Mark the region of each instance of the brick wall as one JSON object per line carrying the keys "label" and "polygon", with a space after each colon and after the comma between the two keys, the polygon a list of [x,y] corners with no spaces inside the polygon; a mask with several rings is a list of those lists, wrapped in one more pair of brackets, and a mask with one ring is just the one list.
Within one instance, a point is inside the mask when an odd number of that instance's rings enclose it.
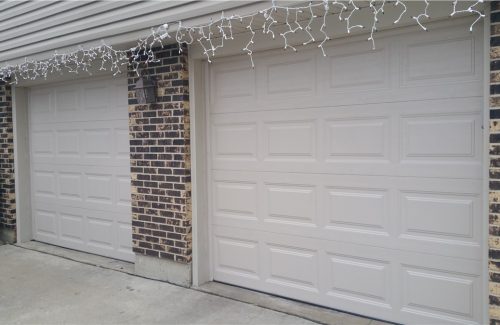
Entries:
{"label": "brick wall", "polygon": [[133,88],[137,78],[135,72],[129,71],[129,120],[131,160],[133,249],[136,253],[187,263],[191,262],[191,203],[189,101],[187,59],[187,48],[180,53],[176,44],[155,51],[160,62],[149,65],[148,73],[157,79],[157,100],[156,104],[138,105]]}
{"label": "brick wall", "polygon": [[490,279],[489,290],[490,312],[490,324],[500,324],[500,2],[495,1],[491,3],[491,28],[490,51],[490,148],[490,186],[489,199],[490,203],[489,216],[489,231],[490,235],[489,240],[489,275]]}
{"label": "brick wall", "polygon": [[12,108],[11,86],[0,81],[0,230],[5,229],[15,230],[16,224],[15,190],[14,167],[14,154],[13,131]]}

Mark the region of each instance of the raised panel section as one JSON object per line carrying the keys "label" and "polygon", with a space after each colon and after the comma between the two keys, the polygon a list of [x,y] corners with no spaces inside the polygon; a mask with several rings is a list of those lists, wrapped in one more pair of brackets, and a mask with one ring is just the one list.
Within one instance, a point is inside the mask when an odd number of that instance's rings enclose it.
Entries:
{"label": "raised panel section", "polygon": [[268,244],[269,264],[269,278],[265,281],[287,287],[310,291],[314,292],[318,292],[317,286],[318,256],[316,251],[308,250],[302,248]]}
{"label": "raised panel section", "polygon": [[83,131],[85,142],[85,155],[92,157],[110,157],[111,155],[112,142],[111,131],[108,129],[87,129]]}
{"label": "raised panel section", "polygon": [[213,125],[214,130],[213,131],[214,135],[213,140],[214,154],[216,159],[232,159],[255,160],[257,152],[257,126],[254,124],[234,124],[232,125]]}
{"label": "raised panel section", "polygon": [[316,226],[316,191],[315,187],[306,185],[272,184],[266,184],[267,208],[267,217],[264,221],[269,222],[307,226]]}
{"label": "raised panel section", "polygon": [[[358,91],[366,89],[375,89],[387,86],[389,74],[389,63],[390,55],[385,47],[379,47],[375,50],[361,51],[357,49],[360,46],[355,46],[354,52],[351,45],[341,47],[333,47],[328,49],[327,53],[329,61],[329,84],[330,90],[335,92],[350,91]],[[362,73],[353,73],[353,71],[362,71]]]}
{"label": "raised panel section", "polygon": [[378,118],[361,118],[349,120],[328,120],[326,124],[328,144],[326,148],[328,159],[337,159],[341,158],[358,159],[362,158],[379,159],[383,158],[388,160],[389,150],[389,122],[387,118]]}
{"label": "raised panel section", "polygon": [[401,194],[402,218],[404,233],[416,236],[436,236],[451,239],[472,239],[474,235],[474,205],[477,198],[460,195],[449,195],[438,193],[425,193],[412,192]]}
{"label": "raised panel section", "polygon": [[83,108],[90,110],[101,110],[106,109],[109,105],[109,100],[107,94],[109,90],[107,87],[97,86],[87,86],[83,88]]}
{"label": "raised panel section", "polygon": [[34,210],[34,216],[36,219],[36,232],[44,236],[49,236],[55,238],[57,237],[57,218],[55,213],[51,211],[39,210]]}
{"label": "raised panel section", "polygon": [[216,262],[216,271],[229,273],[243,277],[248,277],[258,279],[259,260],[258,247],[258,242],[252,241],[215,236],[216,256],[215,258]]}
{"label": "raised panel section", "polygon": [[63,88],[57,90],[55,96],[55,108],[56,114],[69,111],[77,111],[79,108],[79,89],[73,89],[69,88],[65,89]]}
{"label": "raised panel section", "polygon": [[59,173],[58,177],[59,189],[59,197],[65,199],[80,200],[82,199],[81,188],[82,190],[81,183],[81,174],[77,173]]}
{"label": "raised panel section", "polygon": [[404,309],[423,311],[433,313],[444,313],[453,316],[458,316],[470,318],[474,317],[473,300],[474,285],[480,285],[476,281],[475,276],[466,275],[459,273],[408,266],[404,266],[403,271],[403,297]]}
{"label": "raised panel section", "polygon": [[35,157],[49,157],[54,155],[54,133],[51,131],[32,131],[31,145],[31,149],[32,153]]}
{"label": "raised panel section", "polygon": [[388,288],[390,284],[390,266],[389,262],[360,257],[334,254],[328,254],[329,261],[328,276],[329,282],[328,295],[341,297],[346,299],[359,300],[371,300],[377,303],[389,306]]}
{"label": "raised panel section", "polygon": [[310,121],[295,121],[293,122],[265,123],[266,151],[266,157],[272,159],[281,159],[285,160],[290,159],[315,159],[315,133],[316,131],[314,122]]}
{"label": "raised panel section", "polygon": [[38,91],[32,91],[30,94],[30,109],[32,110],[32,114],[36,115],[49,114],[52,110],[52,93],[48,90],[40,90]]}
{"label": "raised panel section", "polygon": [[314,91],[315,83],[315,70],[314,61],[311,57],[303,58],[296,58],[288,56],[280,59],[279,63],[275,62],[265,63],[266,67],[266,85],[267,94],[272,96],[287,94],[297,95],[299,93],[310,92]]}
{"label": "raised panel section", "polygon": [[215,78],[215,95],[218,100],[232,98],[253,96],[255,93],[255,80],[254,73],[245,66],[241,68],[223,69],[219,67],[214,74]]}
{"label": "raised panel section", "polygon": [[213,186],[213,196],[214,200],[213,204],[214,212],[214,216],[234,219],[257,220],[257,214],[256,210],[257,200],[257,185],[252,183],[240,182],[216,181]]}
{"label": "raised panel section", "polygon": [[56,130],[57,148],[57,155],[60,156],[73,157],[78,158],[80,155],[80,135],[78,130]]}
{"label": "raised panel section", "polygon": [[407,60],[403,66],[406,70],[406,82],[422,80],[469,76],[474,74],[474,40],[471,36],[466,38],[442,40],[430,42],[425,42],[409,45],[406,52],[406,56]]}
{"label": "raised panel section", "polygon": [[117,198],[117,204],[126,206],[130,206],[131,204],[131,181],[130,177],[118,177],[116,182]]}
{"label": "raised panel section", "polygon": [[118,237],[118,249],[128,254],[129,254],[133,255],[132,250],[132,228],[130,224],[128,223],[118,223],[117,233]]}
{"label": "raised panel section", "polygon": [[79,243],[83,243],[84,237],[84,229],[85,231],[84,218],[80,215],[71,214],[65,213],[60,213],[60,226],[61,238],[65,240],[73,241]]}
{"label": "raised panel section", "polygon": [[351,229],[375,231],[387,231],[389,212],[389,200],[387,191],[383,190],[378,190],[351,188],[343,188],[329,187],[326,191],[327,202],[326,217],[326,227],[332,229],[351,228]]}
{"label": "raised panel section", "polygon": [[451,158],[456,157],[469,158],[474,156],[475,134],[475,120],[471,118],[459,118],[452,116],[430,116],[428,117],[409,117],[403,118],[403,157],[408,158],[417,158],[421,157],[434,158]]}
{"label": "raised panel section", "polygon": [[122,159],[129,159],[130,155],[130,149],[129,134],[128,129],[115,129],[114,131],[115,147],[116,156]]}
{"label": "raised panel section", "polygon": [[33,170],[33,188],[35,197],[56,197],[56,176],[54,172],[45,171],[41,171]]}
{"label": "raised panel section", "polygon": [[88,174],[86,177],[86,200],[92,202],[110,204],[112,203],[112,178],[110,175],[92,174]]}
{"label": "raised panel section", "polygon": [[114,234],[113,223],[106,220],[94,218],[92,217],[88,217],[88,241],[89,245],[97,246],[101,248],[112,249],[113,243],[113,236],[110,234]]}

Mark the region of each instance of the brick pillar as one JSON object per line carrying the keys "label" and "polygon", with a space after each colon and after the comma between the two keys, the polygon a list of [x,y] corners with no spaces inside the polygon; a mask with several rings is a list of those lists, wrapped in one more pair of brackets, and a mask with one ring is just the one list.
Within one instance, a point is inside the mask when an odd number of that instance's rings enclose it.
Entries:
{"label": "brick pillar", "polygon": [[5,83],[0,81],[0,240],[7,242],[15,242],[16,217],[15,194],[14,156],[13,128],[12,105],[11,86]]}
{"label": "brick pillar", "polygon": [[[129,71],[129,120],[131,160],[133,249],[138,259],[136,263],[136,273],[173,282],[180,282],[161,274],[155,275],[148,270],[138,271],[147,260],[143,256],[190,265],[192,247],[191,224],[190,138],[189,99],[187,61],[187,48],[180,53],[177,45],[171,45],[155,51],[160,62],[149,65],[148,73],[157,80],[157,100],[156,104],[138,105],[135,96],[134,85],[138,79],[134,71]],[[186,272],[190,272],[190,268],[185,268]],[[182,284],[189,284],[184,279]]]}
{"label": "brick pillar", "polygon": [[495,1],[491,3],[491,28],[490,51],[490,139],[490,163],[489,200],[490,204],[489,213],[489,282],[490,324],[500,324],[500,1]]}

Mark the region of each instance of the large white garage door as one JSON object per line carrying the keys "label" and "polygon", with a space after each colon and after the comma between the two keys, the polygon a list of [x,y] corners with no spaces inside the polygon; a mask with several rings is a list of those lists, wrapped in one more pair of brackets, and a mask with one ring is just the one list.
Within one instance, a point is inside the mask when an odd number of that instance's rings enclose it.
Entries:
{"label": "large white garage door", "polygon": [[131,247],[130,171],[129,152],[127,86],[125,79],[106,79],[69,83],[48,87],[30,89],[29,107],[31,160],[32,215],[34,226],[34,239],[44,242],[130,261],[134,259]]}
{"label": "large white garage door", "polygon": [[483,288],[483,260],[482,161],[482,30],[469,34],[467,25],[455,24],[451,27],[433,26],[432,32],[410,31],[394,35],[377,34],[377,49],[372,51],[368,42],[356,40],[334,42],[327,50],[326,59],[317,48],[292,53],[280,51],[262,53],[255,57],[255,70],[249,69],[248,57],[243,56],[218,60],[210,66],[209,162],[210,172],[209,207],[211,218],[213,275],[216,280],[395,322],[428,324],[461,323],[482,323],[486,293]]}

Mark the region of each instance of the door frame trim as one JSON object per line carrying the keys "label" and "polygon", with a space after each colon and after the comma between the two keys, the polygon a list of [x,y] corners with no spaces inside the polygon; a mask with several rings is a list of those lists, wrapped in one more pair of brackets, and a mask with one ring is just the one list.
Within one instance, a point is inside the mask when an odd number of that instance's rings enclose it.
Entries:
{"label": "door frame trim", "polygon": [[482,305],[483,323],[489,323],[489,164],[490,160],[489,153],[489,138],[490,134],[489,130],[490,118],[489,96],[490,82],[490,25],[491,9],[490,5],[485,5],[485,16],[483,20],[483,35],[484,33],[483,45],[483,123],[482,127],[483,131],[483,213],[484,217],[482,230],[483,236],[483,264],[482,268],[483,278],[483,298]]}
{"label": "door frame trim", "polygon": [[33,239],[33,222],[31,204],[31,177],[30,154],[29,123],[29,88],[12,86],[12,96],[13,100],[12,105],[14,141],[14,158],[15,180],[16,223],[17,243],[27,242]]}

